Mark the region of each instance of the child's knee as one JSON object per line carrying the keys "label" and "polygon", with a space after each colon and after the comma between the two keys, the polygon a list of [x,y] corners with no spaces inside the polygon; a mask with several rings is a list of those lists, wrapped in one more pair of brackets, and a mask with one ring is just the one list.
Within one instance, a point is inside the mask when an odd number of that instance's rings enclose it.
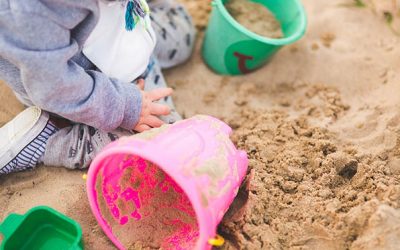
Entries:
{"label": "child's knee", "polygon": [[158,39],[155,53],[162,67],[165,68],[175,66],[188,60],[192,53],[194,47],[196,31],[190,16],[184,7],[180,5],[168,8],[154,9],[152,15],[153,25]]}
{"label": "child's knee", "polygon": [[178,24],[180,27],[171,35],[177,38],[176,46],[172,46],[169,51],[168,58],[176,65],[180,64],[188,60],[191,56],[194,48],[195,40],[195,29],[192,23],[190,23],[184,20],[180,20]]}
{"label": "child's knee", "polygon": [[104,132],[89,126],[82,124],[75,124],[72,126],[61,129],[59,132],[49,139],[43,161],[46,165],[61,166],[72,169],[83,169],[88,168],[94,158],[105,146],[123,136],[128,136],[132,134],[128,131],[120,129],[112,132]]}

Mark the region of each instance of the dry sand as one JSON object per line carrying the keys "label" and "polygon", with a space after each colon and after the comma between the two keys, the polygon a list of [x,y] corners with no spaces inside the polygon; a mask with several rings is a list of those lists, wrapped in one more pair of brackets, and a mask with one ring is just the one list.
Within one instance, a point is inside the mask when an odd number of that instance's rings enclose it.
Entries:
{"label": "dry sand", "polygon": [[[281,50],[267,66],[258,71],[244,77],[226,77],[214,75],[203,63],[200,54],[201,35],[194,57],[185,65],[166,73],[169,82],[176,90],[176,103],[179,110],[187,117],[200,113],[214,115],[228,122],[235,128],[234,141],[248,151],[253,178],[247,187],[248,193],[243,189],[234,206],[221,226],[220,231],[229,241],[225,248],[262,249],[396,249],[400,244],[400,95],[400,37],[396,35],[394,22],[389,26],[387,22],[387,9],[392,13],[398,13],[391,6],[375,6],[386,1],[374,1],[365,7],[354,7],[353,1],[347,0],[322,1],[304,0],[309,19],[308,31],[304,39]],[[87,249],[115,249],[103,234],[91,215],[86,198],[83,172],[43,166],[34,171],[0,177],[0,221],[10,212],[22,213],[36,205],[48,205],[70,216],[82,225]],[[6,87],[1,85],[0,125],[23,109]],[[198,15],[195,7],[204,1],[187,0]],[[205,18],[196,17],[201,23]]]}

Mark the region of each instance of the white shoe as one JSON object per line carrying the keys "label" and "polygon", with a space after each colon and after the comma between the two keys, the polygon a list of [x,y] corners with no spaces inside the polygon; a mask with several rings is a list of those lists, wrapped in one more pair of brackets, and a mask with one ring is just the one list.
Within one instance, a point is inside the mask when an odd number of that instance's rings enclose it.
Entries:
{"label": "white shoe", "polygon": [[4,126],[0,128],[0,175],[24,170],[33,168],[37,165],[39,160],[44,154],[48,138],[58,130],[53,124],[49,122],[49,114],[36,107],[30,107],[22,112],[11,121]]}

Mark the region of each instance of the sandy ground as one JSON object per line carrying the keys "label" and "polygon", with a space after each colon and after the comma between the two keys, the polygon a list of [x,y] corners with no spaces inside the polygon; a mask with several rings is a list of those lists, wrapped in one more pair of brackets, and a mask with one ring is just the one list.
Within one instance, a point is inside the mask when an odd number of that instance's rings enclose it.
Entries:
{"label": "sandy ground", "polygon": [[[186,118],[199,113],[213,115],[226,121],[235,129],[234,140],[240,147],[248,150],[253,177],[247,192],[243,192],[235,207],[240,213],[229,214],[220,227],[220,233],[229,240],[226,248],[259,249],[396,249],[400,244],[400,80],[400,38],[387,22],[389,16],[396,17],[397,12],[388,5],[369,4],[364,7],[354,7],[351,0],[314,1],[304,0],[309,19],[308,31],[304,39],[281,50],[267,66],[256,72],[244,77],[224,77],[213,74],[203,63],[200,55],[201,35],[194,57],[185,65],[166,73],[169,82],[176,90],[176,103],[179,110]],[[48,205],[70,216],[82,225],[87,249],[114,249],[92,217],[86,200],[85,185],[81,171],[70,171],[60,168],[42,166],[33,171],[0,177],[0,221],[10,212],[23,213],[35,205]],[[0,125],[6,122],[23,109],[5,85],[0,84]],[[196,13],[200,28],[204,25],[205,15],[199,11],[203,1],[187,0],[188,5]]]}

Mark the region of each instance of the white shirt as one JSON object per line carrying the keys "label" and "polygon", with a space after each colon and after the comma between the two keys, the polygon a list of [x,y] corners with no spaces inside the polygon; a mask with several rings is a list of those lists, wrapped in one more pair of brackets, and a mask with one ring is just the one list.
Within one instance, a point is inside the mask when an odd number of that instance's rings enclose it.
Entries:
{"label": "white shirt", "polygon": [[99,0],[100,14],[99,21],[95,28],[85,43],[83,49],[83,54],[104,73],[111,77],[127,82],[131,82],[141,75],[146,69],[156,44],[156,37],[148,16],[146,18],[149,24],[147,29],[139,22],[132,31],[125,30],[125,13],[126,5],[118,2],[107,4]]}

